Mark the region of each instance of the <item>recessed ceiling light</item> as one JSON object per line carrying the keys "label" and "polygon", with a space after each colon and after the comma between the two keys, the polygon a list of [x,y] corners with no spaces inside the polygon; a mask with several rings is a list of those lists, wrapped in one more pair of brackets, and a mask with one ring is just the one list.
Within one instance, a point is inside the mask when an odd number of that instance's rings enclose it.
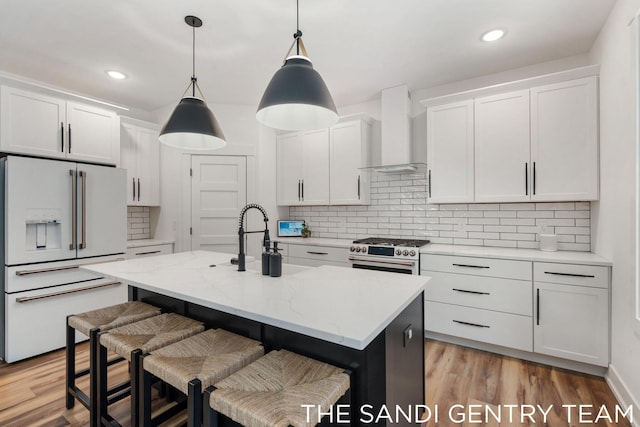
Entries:
{"label": "recessed ceiling light", "polygon": [[121,72],[113,70],[107,70],[106,73],[108,75],[112,78],[118,80],[126,79],[127,77],[127,75]]}
{"label": "recessed ceiling light", "polygon": [[505,31],[500,29],[495,29],[487,32],[482,35],[481,39],[486,42],[490,42],[495,41],[503,37],[505,33]]}

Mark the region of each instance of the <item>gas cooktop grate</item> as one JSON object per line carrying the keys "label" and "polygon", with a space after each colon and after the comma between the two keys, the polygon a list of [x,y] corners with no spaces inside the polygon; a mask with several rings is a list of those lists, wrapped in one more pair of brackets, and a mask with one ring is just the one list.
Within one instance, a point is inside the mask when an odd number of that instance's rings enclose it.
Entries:
{"label": "gas cooktop grate", "polygon": [[371,238],[366,238],[352,241],[355,244],[364,244],[386,246],[392,246],[415,247],[421,247],[431,242],[429,240],[409,239],[377,238],[373,237]]}

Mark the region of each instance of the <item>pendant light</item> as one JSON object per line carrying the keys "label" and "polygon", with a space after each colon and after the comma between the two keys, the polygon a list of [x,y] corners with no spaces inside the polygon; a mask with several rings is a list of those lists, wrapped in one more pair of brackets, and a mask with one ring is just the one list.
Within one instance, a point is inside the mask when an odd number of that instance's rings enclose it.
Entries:
{"label": "pendant light", "polygon": [[[195,27],[202,27],[202,21],[194,16],[185,16],[185,22],[193,28],[193,71],[190,84],[183,94],[180,101],[161,131],[159,139],[163,144],[177,148],[192,150],[203,150],[223,148],[226,144],[225,137],[215,117],[207,105],[202,92],[197,82],[195,71]],[[196,97],[196,89],[198,90],[200,97]],[[190,90],[192,94],[185,96]]]}
{"label": "pendant light", "polygon": [[[337,122],[338,116],[335,105],[327,87],[319,73],[315,71],[306,51],[302,38],[302,33],[299,28],[299,0],[296,0],[296,14],[297,30],[294,36],[294,41],[286,54],[282,67],[274,74],[263,95],[256,114],[257,120],[268,127],[285,130],[312,130],[329,127]],[[288,56],[295,45],[296,55]]]}

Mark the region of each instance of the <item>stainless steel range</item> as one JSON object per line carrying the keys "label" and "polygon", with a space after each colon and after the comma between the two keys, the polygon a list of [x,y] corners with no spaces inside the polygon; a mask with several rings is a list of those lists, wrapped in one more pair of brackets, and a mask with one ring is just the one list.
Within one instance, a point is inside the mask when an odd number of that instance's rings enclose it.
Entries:
{"label": "stainless steel range", "polygon": [[366,239],[354,240],[349,249],[349,260],[354,268],[366,269],[382,271],[397,272],[407,274],[419,274],[419,248],[429,243],[429,240],[404,239],[380,238],[364,238]]}

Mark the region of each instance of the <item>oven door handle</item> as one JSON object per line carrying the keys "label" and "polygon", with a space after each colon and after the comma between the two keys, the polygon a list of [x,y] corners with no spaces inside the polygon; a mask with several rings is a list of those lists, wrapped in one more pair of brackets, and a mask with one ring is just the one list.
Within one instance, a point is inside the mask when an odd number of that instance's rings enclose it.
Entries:
{"label": "oven door handle", "polygon": [[414,261],[398,261],[384,260],[380,260],[376,259],[376,260],[360,258],[352,256],[349,256],[349,261],[356,262],[365,262],[369,263],[398,265],[412,267],[417,263]]}

